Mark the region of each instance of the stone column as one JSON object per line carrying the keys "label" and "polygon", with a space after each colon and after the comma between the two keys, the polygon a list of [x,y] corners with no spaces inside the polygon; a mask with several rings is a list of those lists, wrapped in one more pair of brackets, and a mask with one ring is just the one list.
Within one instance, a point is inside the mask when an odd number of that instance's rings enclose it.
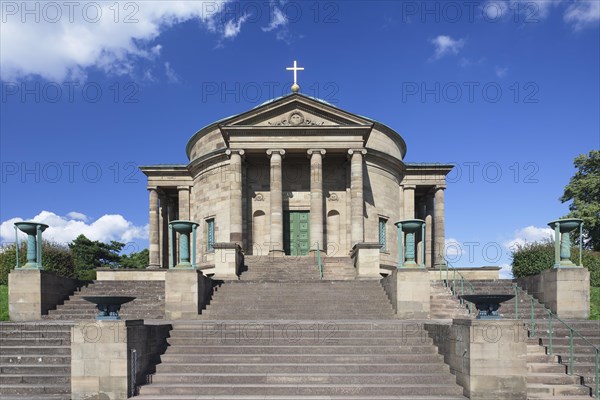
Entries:
{"label": "stone column", "polygon": [[433,242],[432,237],[433,228],[432,230],[433,217],[434,197],[432,193],[428,193],[426,196],[425,211],[425,221],[426,225],[425,236],[425,262],[426,268],[433,268],[432,255],[434,254],[432,246]]}
{"label": "stone column", "polygon": [[160,268],[159,249],[160,249],[159,238],[159,206],[158,187],[148,187],[149,193],[149,264],[148,269]]}
{"label": "stone column", "polygon": [[445,236],[444,213],[444,194],[445,186],[436,186],[434,190],[434,258],[434,265],[446,265],[445,256]]}
{"label": "stone column", "polygon": [[[323,170],[322,166],[323,160],[326,150],[322,149],[309,149],[307,152],[310,158],[310,231],[311,251],[321,250],[325,248],[323,241],[323,222],[324,218],[323,214],[324,210],[323,205]],[[317,243],[320,245],[317,250]]]}
{"label": "stone column", "polygon": [[179,197],[179,220],[190,220],[190,186],[177,186]]}
{"label": "stone column", "polygon": [[244,150],[238,149],[234,150],[230,149],[225,152],[230,158],[230,165],[229,163],[230,172],[230,242],[242,246],[242,222],[243,224],[242,195],[243,188],[242,179],[242,156],[245,154]]}
{"label": "stone column", "polygon": [[162,192],[159,197],[160,201],[160,215],[159,222],[160,232],[159,236],[160,248],[160,262],[163,268],[168,268],[168,231],[169,213],[168,215],[169,202],[168,197],[166,193]]}
{"label": "stone column", "polygon": [[347,151],[351,158],[351,236],[352,246],[353,246],[364,241],[364,192],[363,171],[363,157],[366,153],[366,149],[351,149]]}
{"label": "stone column", "polygon": [[270,252],[283,254],[283,208],[282,185],[282,159],[285,153],[284,149],[268,149],[267,154],[270,158],[270,207],[271,211],[270,228]]}
{"label": "stone column", "polygon": [[404,201],[404,220],[415,219],[415,193],[416,185],[403,185]]}

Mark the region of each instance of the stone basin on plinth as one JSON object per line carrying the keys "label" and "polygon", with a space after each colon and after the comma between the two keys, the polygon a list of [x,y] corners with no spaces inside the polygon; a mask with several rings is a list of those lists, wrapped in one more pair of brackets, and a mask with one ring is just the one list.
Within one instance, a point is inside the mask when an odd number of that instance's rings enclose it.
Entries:
{"label": "stone basin on plinth", "polygon": [[[197,223],[192,221],[182,220],[177,220],[169,222],[169,228],[179,234],[179,262],[173,267],[176,269],[186,269],[195,268],[196,236],[196,228],[200,225]],[[175,239],[174,235],[170,233],[171,237],[170,241],[171,253],[170,257],[173,258],[172,253]],[[190,240],[190,234],[193,234],[192,238]]]}
{"label": "stone basin on plinth", "polygon": [[17,253],[16,258],[16,268],[21,269],[43,269],[42,264],[42,232],[46,230],[49,226],[47,224],[31,221],[22,221],[14,223],[15,228],[23,232],[28,235],[27,242],[27,262],[23,267],[19,266],[19,257],[18,253],[19,249],[19,245],[18,234],[16,237],[16,249]]}
{"label": "stone basin on plinth", "polygon": [[86,296],[82,298],[87,301],[95,304],[99,311],[98,315],[96,317],[97,320],[120,320],[119,311],[122,305],[129,302],[134,300],[136,297],[126,296]]}
{"label": "stone basin on plinth", "polygon": [[502,319],[498,312],[498,310],[503,302],[507,301],[515,297],[514,295],[504,294],[473,294],[471,295],[462,295],[458,297],[470,302],[474,303],[478,311],[477,319]]}
{"label": "stone basin on plinth", "polygon": [[[574,218],[566,218],[549,222],[548,224],[555,232],[555,268],[566,267],[577,267],[571,260],[571,245],[570,232],[579,229],[580,237],[584,233],[582,232],[583,220]],[[582,244],[580,239],[580,255],[579,266],[582,266],[581,257]]]}

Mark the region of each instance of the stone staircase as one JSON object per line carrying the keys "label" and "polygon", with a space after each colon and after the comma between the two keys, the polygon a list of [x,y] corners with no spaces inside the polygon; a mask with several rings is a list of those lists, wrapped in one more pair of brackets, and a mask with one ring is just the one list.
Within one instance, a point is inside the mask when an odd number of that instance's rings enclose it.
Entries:
{"label": "stone staircase", "polygon": [[543,347],[539,346],[534,339],[530,339],[527,349],[527,358],[528,364],[527,383],[528,399],[561,399],[565,400],[580,399],[586,399],[590,400],[590,388],[581,385],[579,376],[567,374],[566,365],[560,364],[557,356],[548,355]]}
{"label": "stone staircase", "polygon": [[452,295],[452,293],[450,289],[446,287],[443,281],[437,281],[431,280],[430,311],[430,319],[443,319],[466,318],[470,318],[468,308],[464,305],[462,305],[458,299]]}
{"label": "stone staircase", "polygon": [[0,323],[0,399],[5,400],[19,399],[44,400],[67,400],[71,398],[71,325],[66,323],[33,322],[29,323]]}
{"label": "stone staircase", "polygon": [[394,312],[385,293],[378,281],[339,281],[315,280],[317,281],[271,282],[237,281],[224,283],[217,288],[210,303],[201,315],[201,319],[234,320],[325,320],[358,319],[366,320],[381,319],[394,319]]}
{"label": "stone staircase", "polygon": [[[583,340],[574,335],[574,368],[573,375],[568,375],[569,351],[569,330],[557,320],[553,321],[553,354],[549,355],[549,330],[548,311],[544,305],[538,301],[534,300],[534,310],[535,336],[529,339],[528,352],[528,398],[533,399],[589,399],[595,384],[595,376],[594,351],[592,347],[584,344]],[[464,284],[465,294],[471,293],[471,284],[474,293],[515,294],[514,286],[515,281],[509,280],[474,280]],[[600,347],[600,321],[576,320],[565,321],[595,345]],[[518,316],[523,322],[524,329],[531,333],[531,298],[519,290],[518,307]],[[517,315],[517,301],[513,299],[502,304],[499,312],[505,319],[515,319]],[[457,279],[457,292],[460,293],[461,287]],[[450,281],[450,288],[454,281]]]}
{"label": "stone staircase", "polygon": [[202,321],[174,323],[169,340],[169,346],[149,384],[141,387],[138,398],[146,400],[213,399],[442,399],[448,400],[463,399],[462,390],[430,339],[425,335],[417,335],[401,321],[363,321],[280,321]]}
{"label": "stone staircase", "polygon": [[[479,294],[509,294],[514,295],[515,291],[514,287],[515,281],[506,279],[490,280],[472,280],[461,285],[460,281],[456,279],[456,290],[457,294],[461,294],[464,286],[464,294]],[[518,303],[519,319],[527,320],[531,318],[531,302],[529,296],[524,296],[522,291],[519,291]],[[517,310],[516,301],[514,298],[506,302],[502,303],[499,312],[502,317],[508,319],[515,319]],[[547,310],[543,304],[536,300],[534,302],[534,319],[545,319],[548,317]],[[450,289],[454,285],[454,281],[450,279],[449,284]],[[474,314],[476,310],[473,306]]]}
{"label": "stone staircase", "polygon": [[[588,344],[575,333],[573,337],[574,360],[573,365],[573,374],[591,393],[595,387],[595,352],[593,347]],[[552,324],[553,337],[552,346],[552,357],[556,358],[559,366],[560,364],[565,372],[570,362],[569,329],[558,321],[554,320]],[[580,320],[570,320],[564,321],[580,333],[590,342],[595,346],[600,348],[600,321]],[[549,352],[549,320],[536,320],[535,340],[547,354]]]}
{"label": "stone staircase", "polygon": [[[244,260],[246,265],[240,276],[240,280],[245,281],[292,281],[296,280],[307,281],[313,281],[320,280],[320,276],[317,257],[314,254],[305,256],[282,256],[274,258],[268,255],[260,256],[246,256]],[[323,278],[329,280],[350,280],[354,279],[356,275],[356,271],[349,257],[327,257],[323,256],[322,260],[323,270]]]}
{"label": "stone staircase", "polygon": [[133,301],[122,306],[120,313],[121,319],[163,319],[165,314],[164,307],[164,281],[95,281],[81,288],[66,300],[63,305],[59,305],[56,310],[50,310],[48,315],[44,316],[44,319],[55,320],[73,320],[94,319],[98,311],[95,305],[84,300],[83,296],[113,295],[118,296],[132,296],[137,298]]}
{"label": "stone staircase", "polygon": [[140,387],[140,399],[412,399],[464,399],[462,391],[427,334],[415,334],[414,324],[396,320],[391,306],[379,281],[339,280],[262,281],[227,282],[218,287],[209,306],[201,316],[204,321],[174,322],[169,340],[169,346],[148,385]]}

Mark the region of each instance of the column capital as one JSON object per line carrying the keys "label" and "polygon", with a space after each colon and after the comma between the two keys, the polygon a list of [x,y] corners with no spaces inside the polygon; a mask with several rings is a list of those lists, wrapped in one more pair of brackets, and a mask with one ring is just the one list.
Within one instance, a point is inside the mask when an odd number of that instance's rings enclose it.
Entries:
{"label": "column capital", "polygon": [[245,150],[243,149],[227,149],[225,153],[228,157],[231,157],[232,154],[238,154],[242,157],[244,156],[245,152]]}
{"label": "column capital", "polygon": [[150,191],[158,191],[158,186],[147,186],[147,190]]}
{"label": "column capital", "polygon": [[436,191],[440,190],[444,190],[446,189],[446,185],[436,185],[433,190]]}
{"label": "column capital", "polygon": [[186,186],[182,185],[183,186],[177,186],[177,189],[178,191],[187,190],[189,191],[191,189],[190,186]]}
{"label": "column capital", "polygon": [[268,156],[272,156],[274,154],[278,154],[283,157],[285,154],[285,150],[283,149],[267,149],[266,153],[267,153]]}
{"label": "column capital", "polygon": [[355,153],[359,153],[363,155],[365,155],[367,154],[367,150],[364,148],[360,148],[356,149],[349,149],[348,151],[348,155],[352,156]]}
{"label": "column capital", "polygon": [[307,156],[308,154],[309,158],[314,154],[319,154],[320,152],[321,156],[322,156],[326,154],[326,150],[324,149],[308,149],[307,152]]}
{"label": "column capital", "polygon": [[410,184],[406,184],[408,185],[402,185],[403,189],[406,190],[416,190],[416,185]]}

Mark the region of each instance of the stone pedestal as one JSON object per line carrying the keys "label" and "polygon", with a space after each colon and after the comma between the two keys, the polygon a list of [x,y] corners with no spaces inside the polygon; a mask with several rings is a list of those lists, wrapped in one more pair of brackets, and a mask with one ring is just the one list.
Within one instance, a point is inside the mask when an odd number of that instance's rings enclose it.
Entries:
{"label": "stone pedestal", "polygon": [[357,279],[381,279],[380,271],[380,255],[381,243],[368,243],[362,242],[354,245],[351,252],[351,256],[357,272]]}
{"label": "stone pedestal", "polygon": [[215,243],[213,246],[215,250],[214,260],[215,266],[215,272],[212,279],[225,280],[238,280],[238,274],[243,263],[243,255],[241,247],[236,243],[222,242],[224,243]]}
{"label": "stone pedestal", "polygon": [[212,282],[199,271],[195,269],[184,269],[178,270],[174,269],[168,271],[165,276],[165,317],[170,320],[185,319],[197,319],[199,314],[210,298],[212,291]]}
{"label": "stone pedestal", "polygon": [[71,399],[76,400],[99,398],[110,400],[115,399],[125,399],[129,397],[128,361],[129,355],[127,340],[127,325],[142,325],[144,321],[87,321],[78,323],[72,327],[71,344]]}
{"label": "stone pedestal", "polygon": [[73,292],[77,287],[77,281],[72,279],[60,277],[51,272],[35,269],[16,269],[11,271],[8,277],[9,285],[9,316],[11,321],[27,321],[40,320],[43,314],[47,314],[49,309],[54,308]]}
{"label": "stone pedestal", "polygon": [[542,302],[561,318],[577,318],[588,319],[590,307],[590,275],[588,269],[579,267],[567,268],[552,268],[545,271],[540,274],[543,282],[544,297]]}
{"label": "stone pedestal", "polygon": [[382,284],[399,319],[428,319],[430,315],[430,282],[429,271],[423,268],[403,268],[392,271],[392,274],[382,280]]}
{"label": "stone pedestal", "polygon": [[456,377],[457,383],[463,387],[464,395],[471,400],[494,400],[498,399],[515,400],[527,400],[527,355],[526,332],[522,328],[522,322],[515,320],[497,320],[491,321],[464,319],[454,319],[452,325],[426,324],[425,326],[444,358],[445,363],[449,365],[451,371]]}
{"label": "stone pedestal", "polygon": [[90,399],[119,400],[128,398],[135,394],[136,387],[145,382],[146,374],[150,364],[155,364],[159,355],[164,352],[168,335],[171,328],[169,324],[159,325],[144,325],[143,320],[117,321],[105,321],[91,320],[76,323],[71,329],[71,399],[76,400]]}

